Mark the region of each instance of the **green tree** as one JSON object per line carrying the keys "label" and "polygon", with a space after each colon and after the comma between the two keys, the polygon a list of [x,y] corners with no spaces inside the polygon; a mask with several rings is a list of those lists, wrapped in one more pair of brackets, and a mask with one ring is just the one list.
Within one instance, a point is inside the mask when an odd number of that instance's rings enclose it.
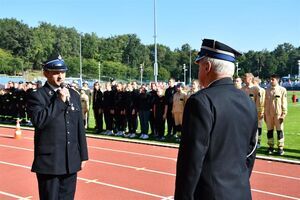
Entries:
{"label": "green tree", "polygon": [[3,18],[5,19],[0,19],[0,39],[1,37],[0,44],[0,48],[5,49],[11,51],[13,55],[21,57],[27,59],[27,54],[30,47],[31,39],[31,31],[29,27],[25,24],[15,19],[11,19]]}

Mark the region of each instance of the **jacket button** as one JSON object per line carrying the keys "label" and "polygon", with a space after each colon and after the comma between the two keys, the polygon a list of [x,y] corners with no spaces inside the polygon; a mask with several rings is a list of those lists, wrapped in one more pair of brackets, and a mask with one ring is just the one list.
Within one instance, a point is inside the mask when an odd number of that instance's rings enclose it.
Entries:
{"label": "jacket button", "polygon": [[70,144],[70,142],[67,143]]}

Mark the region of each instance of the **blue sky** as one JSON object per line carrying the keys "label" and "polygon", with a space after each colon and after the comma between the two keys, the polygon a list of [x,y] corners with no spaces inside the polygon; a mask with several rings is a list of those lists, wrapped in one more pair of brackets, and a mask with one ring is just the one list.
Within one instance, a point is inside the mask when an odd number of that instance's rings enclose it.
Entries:
{"label": "blue sky", "polygon": [[[300,0],[156,0],[157,30],[157,42],[165,45],[173,49],[180,48],[182,44],[188,43],[195,49],[199,49],[201,44],[201,40],[205,38],[215,39],[225,43],[243,52],[254,50],[258,51],[265,49],[271,51],[275,49],[277,45],[286,42],[290,43],[296,47],[300,47],[300,18],[299,14],[300,4]],[[107,37],[124,34],[133,33],[137,34],[143,44],[152,44],[154,32],[153,27],[154,16],[153,11],[154,0],[0,0],[0,18],[15,18],[22,21],[32,27],[36,27],[41,21],[63,26],[68,27],[73,27],[80,32],[87,33],[95,32],[100,37]]]}

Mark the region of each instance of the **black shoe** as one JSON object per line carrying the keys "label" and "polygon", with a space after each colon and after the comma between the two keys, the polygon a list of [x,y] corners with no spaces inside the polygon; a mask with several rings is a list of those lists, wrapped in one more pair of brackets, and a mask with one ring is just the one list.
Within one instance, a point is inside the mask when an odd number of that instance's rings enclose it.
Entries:
{"label": "black shoe", "polygon": [[270,155],[274,153],[274,148],[273,147],[269,147],[268,152],[269,156]]}
{"label": "black shoe", "polygon": [[284,153],[283,149],[279,149],[278,152],[278,153],[280,156],[284,155]]}

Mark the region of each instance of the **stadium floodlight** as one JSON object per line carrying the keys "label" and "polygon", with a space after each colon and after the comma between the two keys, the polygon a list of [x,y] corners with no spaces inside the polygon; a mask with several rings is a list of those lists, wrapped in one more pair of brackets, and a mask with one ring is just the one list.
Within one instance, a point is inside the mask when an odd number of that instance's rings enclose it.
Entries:
{"label": "stadium floodlight", "polygon": [[300,60],[298,60],[298,78],[300,78]]}
{"label": "stadium floodlight", "polygon": [[158,70],[157,55],[157,43],[156,39],[157,35],[156,24],[156,0],[154,0],[154,80],[156,84],[157,82]]}
{"label": "stadium floodlight", "polygon": [[238,67],[239,63],[238,62],[234,63],[236,64],[236,74],[238,78],[238,74],[241,69],[241,68]]}
{"label": "stadium floodlight", "polygon": [[80,53],[79,57],[80,55],[80,87],[82,84],[82,52],[81,37],[82,33],[80,33],[80,48],[79,49]]}
{"label": "stadium floodlight", "polygon": [[143,81],[143,64],[140,64],[140,85],[142,85]]}

